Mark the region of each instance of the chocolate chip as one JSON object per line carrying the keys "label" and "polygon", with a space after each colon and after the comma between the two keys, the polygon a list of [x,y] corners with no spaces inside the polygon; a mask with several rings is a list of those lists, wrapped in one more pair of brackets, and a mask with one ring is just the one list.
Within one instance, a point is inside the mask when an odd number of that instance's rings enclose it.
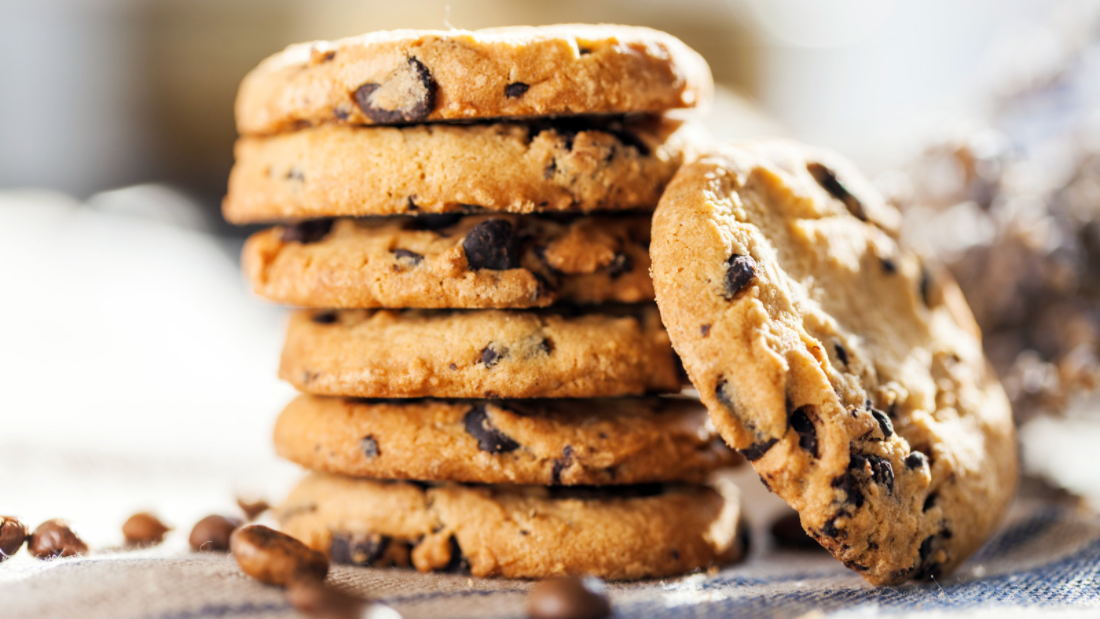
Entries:
{"label": "chocolate chip", "polygon": [[[832,539],[836,539],[847,535],[844,530],[837,528],[836,522],[839,518],[851,516],[848,512],[842,509],[827,520],[821,530],[822,534]],[[860,495],[860,506],[862,503],[862,495]],[[833,485],[836,486],[835,479]]]}
{"label": "chocolate chip", "polygon": [[592,53],[592,49],[584,47],[579,47],[578,49],[579,55],[587,55]]}
{"label": "chocolate chip", "polygon": [[931,492],[926,498],[923,504],[922,508],[922,512],[926,512],[932,507],[933,507],[938,496],[937,492]]}
{"label": "chocolate chip", "polygon": [[285,243],[295,242],[306,244],[314,243],[319,241],[329,234],[333,226],[334,220],[330,218],[328,219],[315,219],[303,221],[289,226],[284,229],[281,239]]}
{"label": "chocolate chip", "polygon": [[626,273],[630,273],[633,269],[633,262],[629,255],[621,253],[617,253],[607,267],[609,277],[615,279]]}
{"label": "chocolate chip", "polygon": [[554,344],[551,340],[547,338],[543,338],[538,345],[538,349],[542,352],[548,355],[552,354],[555,348]]}
{"label": "chocolate chip", "polygon": [[154,515],[147,512],[142,512],[133,515],[123,524],[122,531],[128,546],[152,546],[162,542],[165,534],[171,529]]}
{"label": "chocolate chip", "polygon": [[27,549],[35,557],[41,559],[57,557],[67,557],[88,552],[88,546],[71,528],[67,521],[60,519],[53,519],[44,522],[38,526],[27,540]]}
{"label": "chocolate chip", "polygon": [[897,266],[894,260],[890,258],[879,258],[883,269],[887,274],[895,274],[897,271]]}
{"label": "chocolate chip", "polygon": [[829,193],[835,198],[843,202],[851,214],[862,221],[867,221],[867,216],[860,201],[852,195],[831,169],[819,163],[808,163],[807,169],[817,182]]}
{"label": "chocolate chip", "polygon": [[237,497],[237,504],[244,513],[247,520],[250,521],[254,520],[261,514],[270,509],[270,505],[264,499],[260,498],[253,500],[249,500],[242,497]]}
{"label": "chocolate chip", "polygon": [[441,571],[451,573],[468,573],[470,569],[469,561],[464,555],[460,545],[455,536],[453,534],[448,540],[450,552],[450,557],[446,565],[441,568]]}
{"label": "chocolate chip", "polygon": [[337,314],[332,311],[324,311],[316,313],[311,316],[311,321],[317,324],[332,324],[336,322],[338,318]]}
{"label": "chocolate chip", "polygon": [[288,180],[295,180],[300,182],[304,182],[304,174],[299,168],[295,167],[291,167],[287,172],[285,178]]}
{"label": "chocolate chip", "polygon": [[482,451],[495,454],[514,451],[520,447],[519,443],[491,425],[486,408],[481,404],[470,409],[464,417],[464,425],[466,432],[478,441],[478,448]]}
{"label": "chocolate chip", "polygon": [[847,367],[849,363],[849,358],[848,353],[846,349],[839,340],[834,343],[836,355],[839,361]]}
{"label": "chocolate chip", "polygon": [[[864,504],[864,497],[859,485],[859,481],[855,477],[852,472],[853,467],[850,461],[848,472],[835,478],[831,482],[831,486],[845,493],[845,497],[844,502],[852,505],[858,509]],[[853,461],[859,454],[853,454]],[[864,463],[866,462],[859,458]]]}
{"label": "chocolate chip", "polygon": [[377,458],[380,454],[380,449],[377,441],[373,435],[367,435],[360,440],[360,448],[365,457],[370,458]]}
{"label": "chocolate chip", "polygon": [[350,115],[349,111],[342,106],[333,107],[333,113],[335,117],[339,120],[347,120]]}
{"label": "chocolate chip", "polygon": [[469,267],[475,269],[505,270],[519,268],[519,253],[516,247],[516,239],[514,227],[509,221],[502,219],[488,219],[476,225],[468,232],[463,240],[463,247]]}
{"label": "chocolate chip", "polygon": [[388,76],[382,84],[374,83],[363,84],[354,92],[354,99],[363,113],[375,123],[384,124],[416,122],[423,120],[430,115],[435,106],[435,101],[438,87],[428,68],[416,58],[409,56],[406,65],[399,66]]}
{"label": "chocolate chip", "polygon": [[708,337],[710,332],[711,326],[710,324],[705,324],[700,326],[700,330],[702,337]]}
{"label": "chocolate chip", "polygon": [[569,467],[573,464],[573,458],[574,452],[572,446],[567,445],[563,450],[563,453],[561,458],[555,460],[552,469],[552,484],[556,485],[561,483],[561,474],[563,470]]}
{"label": "chocolate chip", "polygon": [[757,268],[755,260],[751,256],[735,254],[728,259],[725,283],[725,294],[727,299],[731,299],[736,295],[756,277],[757,273]]}
{"label": "chocolate chip", "polygon": [[408,196],[407,199],[407,211],[418,211],[419,207],[415,201],[416,196]]}
{"label": "chocolate chip", "polygon": [[810,454],[814,458],[818,457],[818,444],[816,434],[816,429],[813,422],[808,415],[808,411],[813,409],[809,406],[803,406],[793,411],[789,416],[788,421],[790,425],[799,435],[799,446]]}
{"label": "chocolate chip", "polygon": [[919,555],[917,568],[912,578],[916,580],[923,580],[933,578],[939,574],[940,568],[932,559],[933,549],[933,544],[935,540],[935,535],[926,537],[921,543],[918,553]]}
{"label": "chocolate chip", "polygon": [[504,356],[504,351],[497,350],[491,343],[483,349],[480,354],[480,362],[487,368],[495,366]]}
{"label": "chocolate chip", "polygon": [[821,550],[822,548],[818,542],[808,535],[802,527],[798,513],[792,512],[786,514],[775,520],[770,528],[771,535],[777,546],[786,548],[804,550]]}
{"label": "chocolate chip", "polygon": [[414,265],[419,264],[423,261],[423,256],[417,253],[407,250],[398,248],[391,251],[397,259],[401,259],[409,261]]}
{"label": "chocolate chip", "polygon": [[189,543],[194,551],[210,551],[225,552],[229,550],[230,544],[230,537],[233,531],[244,523],[240,519],[218,515],[209,515],[196,523],[189,536]]}
{"label": "chocolate chip", "polygon": [[602,619],[611,615],[611,606],[601,580],[591,577],[582,578],[576,577],[565,577],[541,581],[533,587],[528,597],[528,615],[533,619]]}
{"label": "chocolate chip", "polygon": [[871,413],[875,420],[877,421],[884,436],[887,439],[894,435],[894,431],[891,420],[889,418],[885,413],[877,409],[871,409]]}
{"label": "chocolate chip", "polygon": [[544,178],[548,180],[552,178],[557,170],[557,166],[556,161],[551,160],[551,163],[544,168]]}
{"label": "chocolate chip", "polygon": [[459,213],[445,213],[443,214],[421,214],[409,219],[408,229],[413,230],[420,230],[437,231],[451,226],[459,222],[463,215]]}
{"label": "chocolate chip", "polygon": [[515,98],[520,97],[526,93],[530,87],[528,84],[520,82],[515,82],[507,85],[505,89],[505,96],[508,98]]}
{"label": "chocolate chip", "polygon": [[922,300],[926,307],[932,307],[931,293],[932,291],[932,278],[930,270],[925,266],[922,265],[920,273],[919,284],[919,292]]}
{"label": "chocolate chip", "polygon": [[908,469],[913,469],[922,468],[928,461],[927,457],[922,453],[918,451],[914,451],[907,455],[904,461],[905,464]]}
{"label": "chocolate chip", "polygon": [[21,548],[28,536],[27,526],[16,518],[9,516],[0,516],[0,563],[13,555]]}
{"label": "chocolate chip", "polygon": [[247,525],[234,531],[230,537],[230,549],[242,571],[248,575],[262,582],[273,585],[284,586],[294,578],[309,577],[323,579],[327,574],[329,567],[328,559],[322,553],[312,550],[295,538],[261,525]]}
{"label": "chocolate chip", "polygon": [[383,558],[392,541],[390,536],[379,534],[347,534],[333,532],[328,555],[334,563],[362,566],[368,567]]}
{"label": "chocolate chip", "polygon": [[728,383],[724,380],[719,380],[715,393],[716,397],[747,430],[754,435],[754,443],[744,449],[738,449],[739,453],[749,461],[756,461],[766,453],[779,439],[767,436],[757,430],[754,424],[742,417],[726,391]]}
{"label": "chocolate chip", "polygon": [[895,478],[891,463],[885,458],[875,455],[868,455],[867,458],[872,470],[872,477],[875,482],[881,485],[885,485],[888,490],[892,492],[894,488]]}

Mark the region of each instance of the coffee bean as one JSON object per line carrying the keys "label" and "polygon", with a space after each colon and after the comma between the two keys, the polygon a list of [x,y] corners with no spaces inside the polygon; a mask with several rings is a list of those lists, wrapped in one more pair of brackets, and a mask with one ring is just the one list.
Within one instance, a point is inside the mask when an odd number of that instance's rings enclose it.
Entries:
{"label": "coffee bean", "polygon": [[162,542],[165,534],[171,529],[153,514],[146,512],[141,512],[131,516],[123,525],[122,530],[127,546],[152,546]]}
{"label": "coffee bean", "polygon": [[9,516],[0,516],[0,562],[2,562],[16,553],[22,546],[28,536],[27,526],[16,518]]}
{"label": "coffee bean", "polygon": [[294,242],[305,244],[309,244],[317,242],[321,240],[328,235],[332,228],[334,223],[333,219],[330,218],[326,219],[315,219],[298,222],[285,228],[281,237],[282,241],[287,243]]}
{"label": "coffee bean", "polygon": [[360,440],[360,449],[367,458],[377,458],[380,454],[380,449],[377,441],[373,435],[367,435]]}
{"label": "coffee bean", "polygon": [[298,578],[290,581],[287,585],[286,598],[292,607],[307,617],[330,619],[360,619],[368,601],[325,584],[322,579],[310,578]]}
{"label": "coffee bean", "polygon": [[922,468],[928,460],[924,453],[914,451],[907,455],[904,461],[907,468],[912,469]]}
{"label": "coffee bean", "polygon": [[379,534],[342,534],[334,532],[331,539],[329,555],[334,563],[364,566],[371,566],[384,556],[392,541],[390,536]]}
{"label": "coffee bean", "polygon": [[41,559],[57,557],[67,557],[88,552],[88,546],[71,528],[68,522],[62,519],[53,519],[44,522],[38,526],[27,540],[28,551],[37,558]]}
{"label": "coffee bean", "polygon": [[328,560],[323,553],[312,550],[293,537],[261,525],[247,525],[234,531],[230,538],[230,549],[243,572],[262,582],[275,585],[284,586],[294,578],[311,577],[322,579],[326,576],[329,568]]}
{"label": "coffee bean", "polygon": [[817,182],[829,193],[835,198],[843,202],[851,214],[862,221],[867,221],[867,217],[862,204],[844,185],[838,178],[834,171],[819,163],[808,163],[807,169]]}
{"label": "coffee bean", "polygon": [[888,416],[882,411],[872,408],[871,411],[872,415],[878,423],[885,438],[888,439],[894,434],[894,430],[892,426],[892,423]]}
{"label": "coffee bean", "polygon": [[812,408],[809,406],[803,406],[793,411],[789,416],[788,421],[790,425],[799,435],[799,446],[810,454],[814,458],[818,457],[818,444],[816,434],[816,429],[808,414]]}
{"label": "coffee bean", "polygon": [[520,97],[526,93],[530,87],[528,84],[520,82],[515,82],[507,85],[505,89],[505,96],[508,98],[515,98]]}
{"label": "coffee bean", "polygon": [[838,359],[841,363],[847,367],[849,363],[849,358],[848,353],[846,349],[841,342],[837,341],[834,344],[836,355]]}
{"label": "coffee bean", "polygon": [[627,254],[617,253],[613,258],[607,268],[609,277],[615,279],[626,273],[630,273],[633,269],[633,261]]}
{"label": "coffee bean", "polygon": [[190,533],[189,542],[193,550],[202,551],[227,552],[230,547],[230,538],[233,531],[242,525],[243,521],[237,518],[227,517],[219,515],[210,515],[197,522]]}
{"label": "coffee bean", "polygon": [[261,498],[253,501],[247,500],[242,497],[237,497],[237,504],[244,513],[248,521],[255,520],[261,514],[270,509],[270,505],[266,501]]}
{"label": "coffee bean", "polygon": [[463,240],[463,247],[469,268],[474,269],[505,270],[519,268],[519,252],[517,251],[515,230],[511,222],[503,219],[488,219],[476,225],[468,232]]}
{"label": "coffee bean", "polygon": [[400,65],[381,83],[366,83],[355,90],[354,97],[356,103],[366,116],[376,123],[383,124],[418,122],[428,117],[434,109],[438,87],[428,68],[416,58],[410,56],[405,64]]}
{"label": "coffee bean", "polygon": [[409,261],[414,265],[419,264],[423,261],[423,255],[407,250],[398,248],[391,251],[397,259],[401,259]]}
{"label": "coffee bean", "polygon": [[464,425],[466,432],[477,440],[479,449],[489,453],[504,453],[514,451],[520,447],[519,443],[491,425],[485,406],[479,405],[470,409],[464,417]]}
{"label": "coffee bean", "polygon": [[757,268],[755,260],[751,256],[735,254],[728,259],[725,283],[725,294],[727,299],[731,299],[750,283],[757,275]]}
{"label": "coffee bean", "polygon": [[802,527],[798,513],[794,512],[783,515],[774,521],[770,529],[771,534],[778,547],[807,550],[822,550],[820,544],[806,533]]}
{"label": "coffee bean", "polygon": [[528,597],[528,614],[534,619],[601,619],[611,615],[611,606],[603,582],[595,578],[564,577],[541,581],[533,587]]}

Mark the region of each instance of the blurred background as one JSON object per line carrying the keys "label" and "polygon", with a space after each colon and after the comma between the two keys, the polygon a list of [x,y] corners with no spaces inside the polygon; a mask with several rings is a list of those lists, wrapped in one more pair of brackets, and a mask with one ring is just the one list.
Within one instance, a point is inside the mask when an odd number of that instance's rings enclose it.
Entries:
{"label": "blurred background", "polygon": [[260,60],[294,42],[397,28],[464,28],[569,22],[604,22],[651,26],[678,36],[707,57],[720,91],[705,123],[722,140],[772,133],[837,149],[860,164],[907,213],[910,242],[953,268],[983,324],[991,356],[1017,406],[1029,470],[1079,493],[1100,498],[1100,479],[1088,465],[1091,446],[1100,436],[1096,400],[1100,255],[1100,139],[1099,3],[1064,0],[564,0],[549,2],[506,0],[36,0],[0,0],[0,281],[0,508],[32,520],[88,513],[91,541],[118,538],[117,525],[136,509],[155,507],[182,524],[230,503],[235,493],[276,495],[295,469],[277,463],[270,448],[270,424],[293,390],[274,379],[284,322],[283,311],[250,296],[237,273],[237,254],[246,231],[225,225],[219,213],[235,141],[233,102],[240,79]]}

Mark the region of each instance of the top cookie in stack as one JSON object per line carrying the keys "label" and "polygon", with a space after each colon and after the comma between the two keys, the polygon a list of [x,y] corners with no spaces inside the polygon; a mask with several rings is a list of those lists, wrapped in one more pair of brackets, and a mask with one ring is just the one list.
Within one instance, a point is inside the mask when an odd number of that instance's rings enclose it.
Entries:
{"label": "top cookie in stack", "polygon": [[[257,293],[274,301],[304,307],[291,321],[279,375],[305,393],[285,410],[274,433],[278,453],[318,473],[304,481],[280,511],[283,528],[336,559],[366,565],[414,565],[422,570],[467,567],[476,575],[542,577],[564,573],[626,578],[670,575],[738,558],[740,550],[737,490],[703,485],[711,472],[735,461],[697,402],[653,395],[678,392],[685,380],[655,306],[648,251],[652,209],[692,147],[685,125],[663,113],[704,104],[711,94],[710,72],[701,57],[668,34],[638,27],[567,25],[463,32],[381,32],[334,42],[297,45],[264,61],[242,84],[237,109],[240,138],[224,211],[234,223],[287,222],[252,236],[244,248],[243,268]],[[476,507],[517,512],[508,524],[490,528]],[[443,496],[455,498],[460,509],[445,511]],[[603,554],[584,550],[595,541],[608,547]],[[562,490],[539,486],[619,486]],[[560,537],[566,523],[577,539]],[[581,403],[546,398],[586,398]]]}

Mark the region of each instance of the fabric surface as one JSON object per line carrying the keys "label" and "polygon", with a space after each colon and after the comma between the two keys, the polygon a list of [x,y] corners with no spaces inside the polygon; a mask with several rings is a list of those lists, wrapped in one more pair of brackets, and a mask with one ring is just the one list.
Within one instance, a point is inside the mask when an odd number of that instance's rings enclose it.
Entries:
{"label": "fabric surface", "polygon": [[[915,617],[988,616],[1094,616],[1100,613],[1100,519],[1070,507],[1026,499],[1019,501],[1001,531],[956,574],[936,583],[874,589],[822,551],[790,551],[773,549],[764,528],[754,530],[754,549],[748,561],[711,575],[697,574],[675,579],[609,586],[617,617],[666,618],[848,616],[902,615]],[[257,583],[241,573],[231,557],[153,549],[148,551],[94,553],[90,556],[50,561],[14,560],[0,566],[0,617],[179,619],[214,617],[276,618],[297,616],[285,601],[280,590]],[[332,583],[391,604],[407,619],[435,617],[523,617],[529,582],[338,566],[330,577]]]}

